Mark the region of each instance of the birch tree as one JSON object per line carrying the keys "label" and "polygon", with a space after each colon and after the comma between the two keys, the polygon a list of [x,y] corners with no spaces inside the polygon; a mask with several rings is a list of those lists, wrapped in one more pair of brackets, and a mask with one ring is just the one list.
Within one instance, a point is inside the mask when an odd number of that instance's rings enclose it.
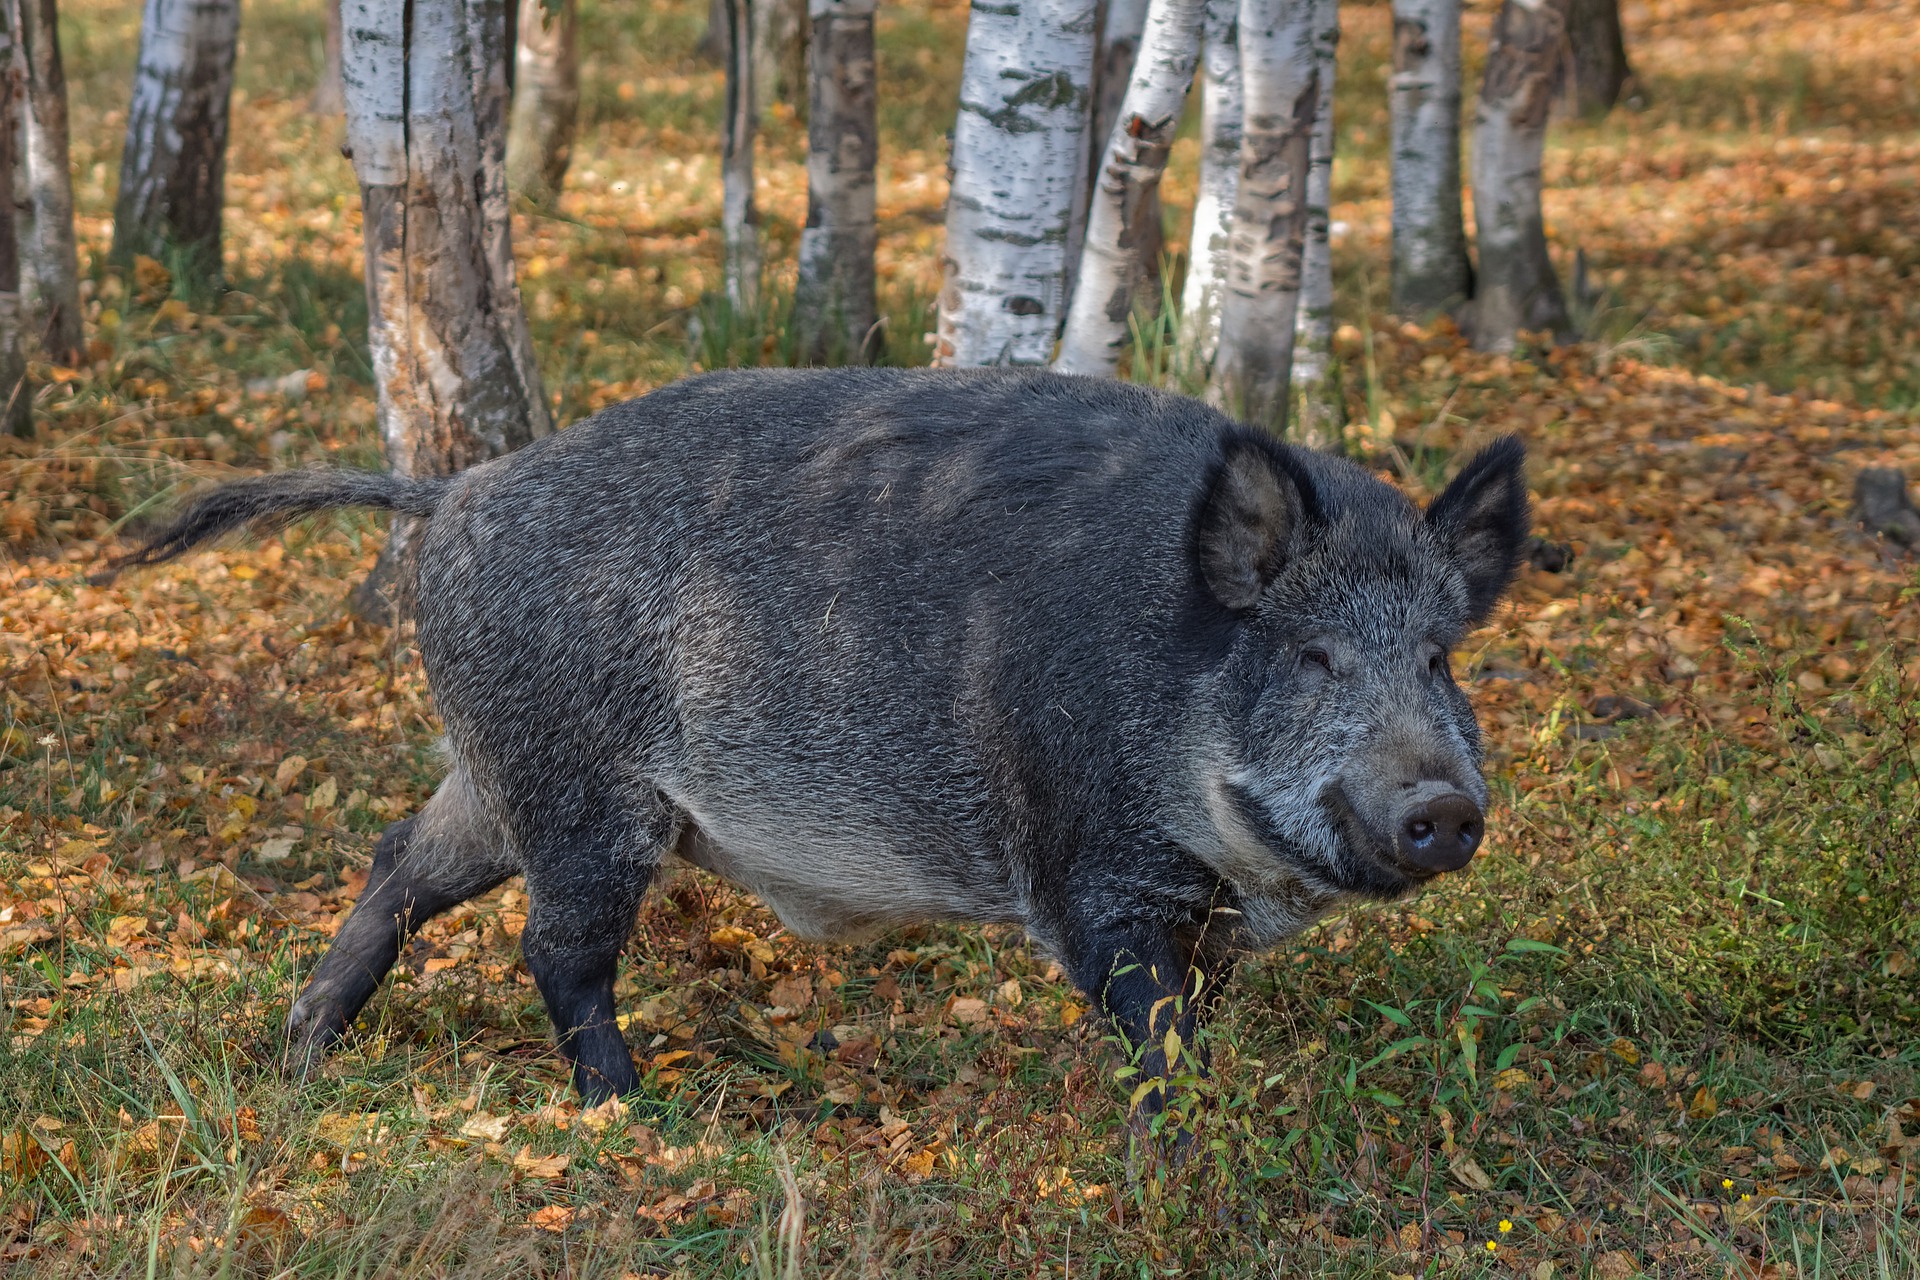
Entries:
{"label": "birch tree", "polygon": [[[31,390],[27,378],[19,248],[14,218],[0,216],[0,431],[22,438],[31,434]],[[12,3],[0,4],[0,210],[11,209],[14,199],[15,151],[20,133],[22,92],[21,58],[16,13]]]}
{"label": "birch tree", "polygon": [[15,171],[24,181],[25,193],[15,192],[26,323],[28,337],[54,362],[72,364],[81,358],[83,341],[69,141],[68,96],[59,44],[56,0],[18,0],[18,37],[25,74],[25,93],[20,102],[21,125]]}
{"label": "birch tree", "polygon": [[1209,397],[1247,420],[1285,428],[1290,390],[1290,375],[1300,290],[1312,129],[1319,97],[1319,74],[1312,38],[1316,0],[1242,0],[1238,24],[1245,112],[1240,170],[1231,225],[1220,338]]}
{"label": "birch tree", "polygon": [[1104,147],[1103,160],[1090,200],[1086,239],[1056,366],[1064,372],[1112,377],[1129,338],[1134,299],[1146,275],[1141,242],[1151,240],[1157,257],[1159,208],[1156,196],[1200,55],[1206,0],[1153,0],[1128,86]]}
{"label": "birch tree", "polygon": [[184,259],[191,269],[216,277],[219,271],[224,175],[233,66],[239,19],[239,0],[146,0],[116,201],[113,255],[122,261],[136,254]]}
{"label": "birch tree", "polygon": [[507,147],[509,185],[536,203],[545,205],[559,196],[570,161],[577,123],[580,93],[576,0],[519,0],[511,124]]}
{"label": "birch tree", "polygon": [[[519,447],[543,432],[547,418],[537,381],[530,384],[515,348],[525,322],[505,246],[504,180],[495,181],[505,141],[497,136],[504,123],[504,103],[489,110],[487,98],[504,96],[504,70],[497,91],[478,68],[489,55],[498,63],[505,53],[506,0],[413,0],[409,7],[382,0],[344,0],[343,82],[346,90],[348,143],[362,194],[370,341],[386,455],[393,470],[410,475],[449,474]],[[403,597],[416,544],[413,522],[397,517],[380,565],[355,598],[361,611],[376,615]]]}
{"label": "birch tree", "polygon": [[1214,362],[1218,342],[1221,299],[1226,279],[1228,232],[1237,191],[1243,124],[1243,107],[1237,30],[1239,0],[1207,0],[1204,22],[1201,153],[1187,269],[1182,298],[1181,344],[1187,365],[1205,374]]}
{"label": "birch tree", "polygon": [[[1146,27],[1149,0],[1101,0],[1097,8],[1098,25],[1089,128],[1086,137],[1086,188],[1079,193],[1068,243],[1068,282],[1069,308],[1077,281],[1087,227],[1088,210],[1093,190],[1098,187],[1106,157],[1105,149],[1129,86]],[[1143,238],[1138,245],[1148,279],[1157,281],[1158,259],[1164,245],[1157,238],[1150,244]],[[1157,192],[1148,198],[1154,208],[1141,210],[1140,226],[1145,229],[1150,222],[1157,231],[1161,220]]]}
{"label": "birch tree", "polygon": [[874,43],[874,0],[810,0],[808,210],[799,245],[795,319],[805,359],[820,363],[839,353],[864,361],[872,357],[877,320],[875,294],[877,121]]}
{"label": "birch tree", "polygon": [[1307,187],[1307,211],[1302,254],[1302,287],[1296,322],[1296,345],[1291,376],[1302,416],[1294,435],[1303,443],[1322,449],[1338,446],[1343,407],[1332,356],[1334,294],[1330,237],[1331,178],[1335,140],[1333,111],[1339,25],[1338,0],[1315,0],[1312,37],[1318,89],[1310,148]]}
{"label": "birch tree", "polygon": [[1460,0],[1393,0],[1394,29],[1392,74],[1389,83],[1391,143],[1391,300],[1395,312],[1415,317],[1449,308],[1471,296],[1473,283],[1461,208],[1460,119],[1461,101]]}
{"label": "birch tree", "polygon": [[1482,350],[1511,351],[1519,330],[1547,330],[1561,336],[1571,330],[1565,300],[1547,250],[1541,201],[1541,166],[1549,114],[1563,74],[1567,0],[1505,0],[1494,21],[1477,111],[1471,171],[1480,266],[1468,326],[1474,345]]}
{"label": "birch tree", "polygon": [[1067,249],[1076,191],[1083,191],[1095,28],[1095,0],[1014,0],[974,7],[970,16],[955,135],[934,363],[942,365],[1044,364],[1050,359],[1063,316],[1067,278]]}
{"label": "birch tree", "polygon": [[728,302],[737,313],[751,312],[757,307],[760,272],[759,218],[754,192],[754,142],[757,126],[757,114],[751,32],[754,28],[754,9],[760,0],[727,0],[728,29],[722,162],[723,196],[724,285]]}

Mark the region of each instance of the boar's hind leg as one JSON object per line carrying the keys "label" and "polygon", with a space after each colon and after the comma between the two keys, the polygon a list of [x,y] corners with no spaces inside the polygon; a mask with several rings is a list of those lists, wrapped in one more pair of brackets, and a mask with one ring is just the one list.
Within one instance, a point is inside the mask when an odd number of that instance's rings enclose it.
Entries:
{"label": "boar's hind leg", "polygon": [[678,829],[678,812],[662,797],[638,821],[626,814],[590,822],[582,818],[528,839],[525,861],[530,906],[521,944],[524,956],[553,1021],[559,1050],[571,1063],[575,1088],[590,1105],[634,1092],[640,1085],[633,1058],[615,1019],[614,986],[619,955],[632,930],[641,898]]}
{"label": "boar's hind leg", "polygon": [[287,1017],[287,1067],[303,1076],[345,1030],[396,961],[403,943],[431,917],[496,886],[519,869],[496,828],[485,819],[463,773],[455,770],[418,815],[390,825],[377,844],[367,883],[350,915]]}

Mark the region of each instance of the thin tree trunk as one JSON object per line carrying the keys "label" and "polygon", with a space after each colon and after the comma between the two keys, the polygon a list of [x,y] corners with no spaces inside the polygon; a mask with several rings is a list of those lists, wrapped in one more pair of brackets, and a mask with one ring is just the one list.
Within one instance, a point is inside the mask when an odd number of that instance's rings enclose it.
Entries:
{"label": "thin tree trunk", "polygon": [[[395,471],[412,475],[448,474],[507,452],[534,439],[538,393],[523,382],[510,330],[521,309],[516,292],[500,289],[494,252],[499,238],[484,207],[492,184],[485,155],[500,148],[480,133],[503,122],[476,99],[476,53],[505,53],[505,0],[414,0],[406,7],[384,0],[345,0],[343,67],[349,146],[362,191],[370,339],[387,460]],[[356,594],[356,606],[367,616],[384,617],[407,597],[417,543],[414,522],[397,517],[379,566]]]}
{"label": "thin tree trunk", "polygon": [[1084,191],[1084,155],[1094,54],[1095,0],[1013,0],[972,9],[952,153],[953,166],[934,363],[951,366],[1048,363],[1063,319],[1068,269],[1066,252],[1077,191]]}
{"label": "thin tree trunk", "polygon": [[1141,241],[1152,240],[1157,259],[1159,237],[1157,192],[1200,57],[1206,0],[1153,0],[1127,91],[1105,142],[1098,184],[1093,189],[1080,268],[1055,367],[1064,372],[1111,377],[1130,338],[1130,321],[1138,291],[1146,276]]}
{"label": "thin tree trunk", "polygon": [[808,213],[799,244],[795,320],[805,360],[818,363],[837,357],[868,362],[875,352],[877,335],[875,294],[877,117],[874,45],[874,0],[811,0],[808,184]]}
{"label": "thin tree trunk", "polygon": [[1202,148],[1186,279],[1183,290],[1181,340],[1188,366],[1204,376],[1212,369],[1218,347],[1221,304],[1227,271],[1229,231],[1237,191],[1243,126],[1242,86],[1238,40],[1238,0],[1207,0],[1203,56],[1205,73],[1202,94]]}
{"label": "thin tree trunk", "polygon": [[16,206],[22,211],[19,241],[23,269],[27,332],[54,362],[73,364],[81,360],[83,343],[70,156],[67,90],[59,45],[56,0],[19,0],[17,37],[24,56],[26,86],[22,104],[23,127],[19,141],[23,162],[15,165],[25,178],[26,198]]}
{"label": "thin tree trunk", "polygon": [[[20,437],[31,436],[31,388],[26,378],[26,315],[21,294],[21,261],[14,217],[0,215],[0,432]],[[0,3],[0,212],[14,207],[15,154],[21,130],[25,92],[24,59],[14,6]]]}
{"label": "thin tree trunk", "polygon": [[[1069,310],[1078,281],[1091,199],[1100,182],[1107,155],[1106,149],[1131,81],[1146,27],[1149,0],[1102,0],[1098,13],[1099,35],[1097,43],[1090,122],[1085,148],[1087,152],[1087,184],[1076,205],[1068,246]],[[1139,290],[1143,296],[1157,290],[1160,259],[1164,246],[1158,188],[1153,189],[1140,213],[1139,229],[1152,235],[1139,237],[1138,246],[1146,275]],[[1135,299],[1136,307],[1148,300],[1144,296]]]}
{"label": "thin tree trunk", "polygon": [[1469,327],[1475,346],[1484,350],[1511,351],[1519,330],[1550,331],[1559,338],[1571,331],[1565,300],[1547,250],[1541,202],[1541,163],[1551,105],[1563,75],[1566,0],[1505,0],[1494,23],[1476,118],[1471,170],[1480,263]]}
{"label": "thin tree trunk", "polygon": [[538,204],[550,204],[560,194],[574,143],[580,93],[576,0],[519,0],[518,37],[511,123],[507,148],[509,185]]}
{"label": "thin tree trunk", "polygon": [[762,110],[777,101],[800,107],[806,103],[808,91],[809,0],[756,0],[753,33],[753,57],[755,72],[755,101]]}
{"label": "thin tree trunk", "polygon": [[113,256],[123,261],[138,253],[161,259],[177,255],[189,269],[211,279],[219,274],[224,176],[232,76],[240,12],[238,0],[146,0],[116,205]]}
{"label": "thin tree trunk", "polygon": [[342,39],[341,16],[341,0],[323,0],[325,15],[322,69],[309,100],[309,109],[314,115],[339,116],[345,112],[345,100],[341,77]]}
{"label": "thin tree trunk", "polygon": [[1319,74],[1312,40],[1315,0],[1242,0],[1239,27],[1244,100],[1244,129],[1239,180],[1229,236],[1228,274],[1223,300],[1221,336],[1209,397],[1246,420],[1283,430],[1287,421],[1291,366],[1300,289],[1312,131],[1319,95]]}
{"label": "thin tree trunk", "polygon": [[1571,54],[1571,73],[1556,103],[1556,113],[1588,118],[1602,117],[1617,103],[1632,74],[1625,45],[1618,0],[1571,0],[1567,17],[1568,42]]}
{"label": "thin tree trunk", "polygon": [[480,200],[492,296],[503,304],[498,316],[526,402],[525,411],[532,438],[548,435],[554,428],[519,287],[511,239],[511,207],[506,168],[515,36],[516,0],[464,0],[469,34],[468,49],[471,71],[475,126],[481,157]]}
{"label": "thin tree trunk", "polygon": [[1470,297],[1474,286],[1461,209],[1460,135],[1461,77],[1459,0],[1394,0],[1393,71],[1389,82],[1392,164],[1391,298],[1394,311],[1415,318],[1452,307]]}
{"label": "thin tree trunk", "polygon": [[727,300],[737,313],[750,313],[757,307],[761,265],[759,219],[754,190],[754,143],[757,121],[751,33],[759,0],[728,0],[728,49],[723,150],[723,201],[724,277]]}
{"label": "thin tree trunk", "polygon": [[1295,438],[1313,448],[1332,449],[1339,445],[1344,409],[1332,354],[1334,296],[1330,238],[1331,179],[1335,138],[1333,112],[1339,26],[1338,0],[1314,0],[1313,45],[1318,77],[1318,93],[1310,150],[1307,196],[1308,207],[1302,254],[1302,291],[1296,322],[1296,344],[1291,380],[1298,393],[1301,418],[1295,429]]}

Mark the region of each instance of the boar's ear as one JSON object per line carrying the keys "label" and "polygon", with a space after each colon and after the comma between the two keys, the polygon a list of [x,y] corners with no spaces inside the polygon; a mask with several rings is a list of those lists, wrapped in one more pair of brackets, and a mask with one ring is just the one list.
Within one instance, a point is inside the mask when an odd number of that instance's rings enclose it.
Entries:
{"label": "boar's ear", "polygon": [[1250,609],[1281,568],[1288,549],[1303,522],[1310,494],[1291,474],[1294,469],[1281,446],[1247,433],[1227,436],[1223,456],[1215,470],[1198,512],[1196,535],[1197,566],[1206,585],[1219,602],[1232,610]]}
{"label": "boar's ear", "polygon": [[1513,578],[1529,531],[1530,513],[1524,473],[1525,447],[1517,435],[1507,435],[1478,453],[1428,508],[1424,518],[1466,577],[1470,619],[1476,623],[1486,618]]}

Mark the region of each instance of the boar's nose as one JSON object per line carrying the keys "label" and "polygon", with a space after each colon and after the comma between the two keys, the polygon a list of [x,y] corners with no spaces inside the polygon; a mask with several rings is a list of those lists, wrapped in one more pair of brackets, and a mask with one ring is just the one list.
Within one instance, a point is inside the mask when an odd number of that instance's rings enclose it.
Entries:
{"label": "boar's nose", "polygon": [[1419,799],[1401,813],[1398,834],[1398,852],[1407,863],[1435,872],[1454,871],[1466,865],[1475,853],[1484,833],[1484,817],[1478,805],[1468,796],[1457,791],[1447,791],[1440,794]]}

